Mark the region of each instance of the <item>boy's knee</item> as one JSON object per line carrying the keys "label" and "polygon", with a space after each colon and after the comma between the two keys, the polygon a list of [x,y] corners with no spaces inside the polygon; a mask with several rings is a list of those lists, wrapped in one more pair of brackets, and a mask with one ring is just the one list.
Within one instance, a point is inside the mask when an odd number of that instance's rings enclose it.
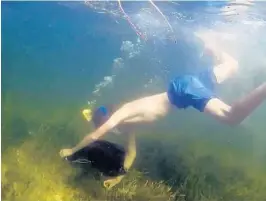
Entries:
{"label": "boy's knee", "polygon": [[241,122],[233,110],[231,106],[226,104],[222,101],[216,98],[215,99],[211,99],[207,104],[204,111],[212,115],[217,119],[223,123],[228,125],[233,126],[237,125]]}
{"label": "boy's knee", "polygon": [[227,125],[231,126],[235,126],[239,125],[242,121],[242,119],[238,117],[238,115],[234,112],[232,107],[229,107],[228,110],[224,111],[224,121]]}
{"label": "boy's knee", "polygon": [[231,116],[227,117],[224,119],[224,123],[226,123],[228,125],[233,127],[238,125],[242,122],[237,119],[233,117],[229,117]]}

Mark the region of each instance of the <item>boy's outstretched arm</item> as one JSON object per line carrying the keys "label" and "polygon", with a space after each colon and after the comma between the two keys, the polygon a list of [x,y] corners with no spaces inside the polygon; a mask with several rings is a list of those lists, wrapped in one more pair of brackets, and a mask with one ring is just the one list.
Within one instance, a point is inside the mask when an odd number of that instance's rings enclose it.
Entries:
{"label": "boy's outstretched arm", "polygon": [[128,146],[128,148],[124,163],[124,167],[126,171],[129,170],[133,163],[136,157],[136,145],[135,134],[133,133],[129,135]]}
{"label": "boy's outstretched arm", "polygon": [[89,144],[95,140],[96,140],[101,137],[109,131],[118,125],[118,124],[127,119],[130,118],[137,116],[137,112],[135,111],[138,111],[133,108],[132,108],[130,104],[126,104],[119,109],[100,127],[95,131],[90,134],[86,135],[81,142],[71,149],[64,149],[60,151],[60,153],[61,157],[65,157],[71,155],[81,149],[85,147]]}
{"label": "boy's outstretched arm", "polygon": [[[129,170],[135,160],[136,156],[136,147],[135,134],[131,133],[133,134],[129,134],[128,145],[127,153],[126,154],[124,164],[124,168],[127,172]],[[119,183],[123,179],[125,175],[123,175],[104,181],[104,187],[108,189],[110,189]]]}

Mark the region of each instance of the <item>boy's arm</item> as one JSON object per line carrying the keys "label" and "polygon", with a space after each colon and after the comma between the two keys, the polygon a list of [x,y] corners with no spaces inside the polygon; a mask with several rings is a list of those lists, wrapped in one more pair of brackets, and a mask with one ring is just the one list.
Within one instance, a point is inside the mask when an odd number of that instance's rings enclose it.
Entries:
{"label": "boy's arm", "polygon": [[[135,134],[130,132],[128,142],[128,147],[127,152],[125,158],[124,164],[124,168],[127,172],[129,170],[135,160],[136,156],[136,149]],[[126,175],[120,175],[120,176],[104,181],[104,187],[108,189],[110,189],[114,186],[118,184],[124,177]]]}
{"label": "boy's arm", "polygon": [[101,137],[109,131],[115,127],[121,122],[126,119],[134,116],[137,115],[135,110],[132,108],[127,104],[126,104],[123,106],[114,113],[104,124],[95,131],[88,135],[84,137],[84,139],[78,144],[74,147],[72,149],[72,154],[83,148],[89,144],[93,141]]}
{"label": "boy's arm", "polygon": [[124,163],[124,167],[126,171],[129,170],[133,163],[136,157],[136,146],[135,135],[136,134],[133,133],[129,134],[128,145],[128,147],[127,152]]}

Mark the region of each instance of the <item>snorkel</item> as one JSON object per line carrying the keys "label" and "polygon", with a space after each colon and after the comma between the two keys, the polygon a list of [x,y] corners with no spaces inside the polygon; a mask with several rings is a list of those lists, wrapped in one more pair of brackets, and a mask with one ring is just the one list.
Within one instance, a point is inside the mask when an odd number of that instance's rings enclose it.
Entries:
{"label": "snorkel", "polygon": [[98,107],[97,109],[92,112],[92,109],[84,109],[82,112],[82,113],[84,117],[88,122],[93,121],[95,127],[97,128],[106,121],[109,117],[109,113],[107,107],[103,106]]}

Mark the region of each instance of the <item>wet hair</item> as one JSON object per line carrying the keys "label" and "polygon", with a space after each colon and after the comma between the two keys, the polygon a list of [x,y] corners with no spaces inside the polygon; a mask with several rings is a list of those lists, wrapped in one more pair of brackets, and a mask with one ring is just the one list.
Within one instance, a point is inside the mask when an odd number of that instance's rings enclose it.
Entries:
{"label": "wet hair", "polygon": [[125,152],[126,154],[125,150],[122,146],[103,140],[97,140],[90,144],[84,148],[78,151],[72,155],[65,158],[68,161],[73,164],[78,164],[85,169],[87,169],[88,165],[92,168],[96,169],[101,173],[106,176],[117,176],[125,174],[126,172],[124,168]]}

